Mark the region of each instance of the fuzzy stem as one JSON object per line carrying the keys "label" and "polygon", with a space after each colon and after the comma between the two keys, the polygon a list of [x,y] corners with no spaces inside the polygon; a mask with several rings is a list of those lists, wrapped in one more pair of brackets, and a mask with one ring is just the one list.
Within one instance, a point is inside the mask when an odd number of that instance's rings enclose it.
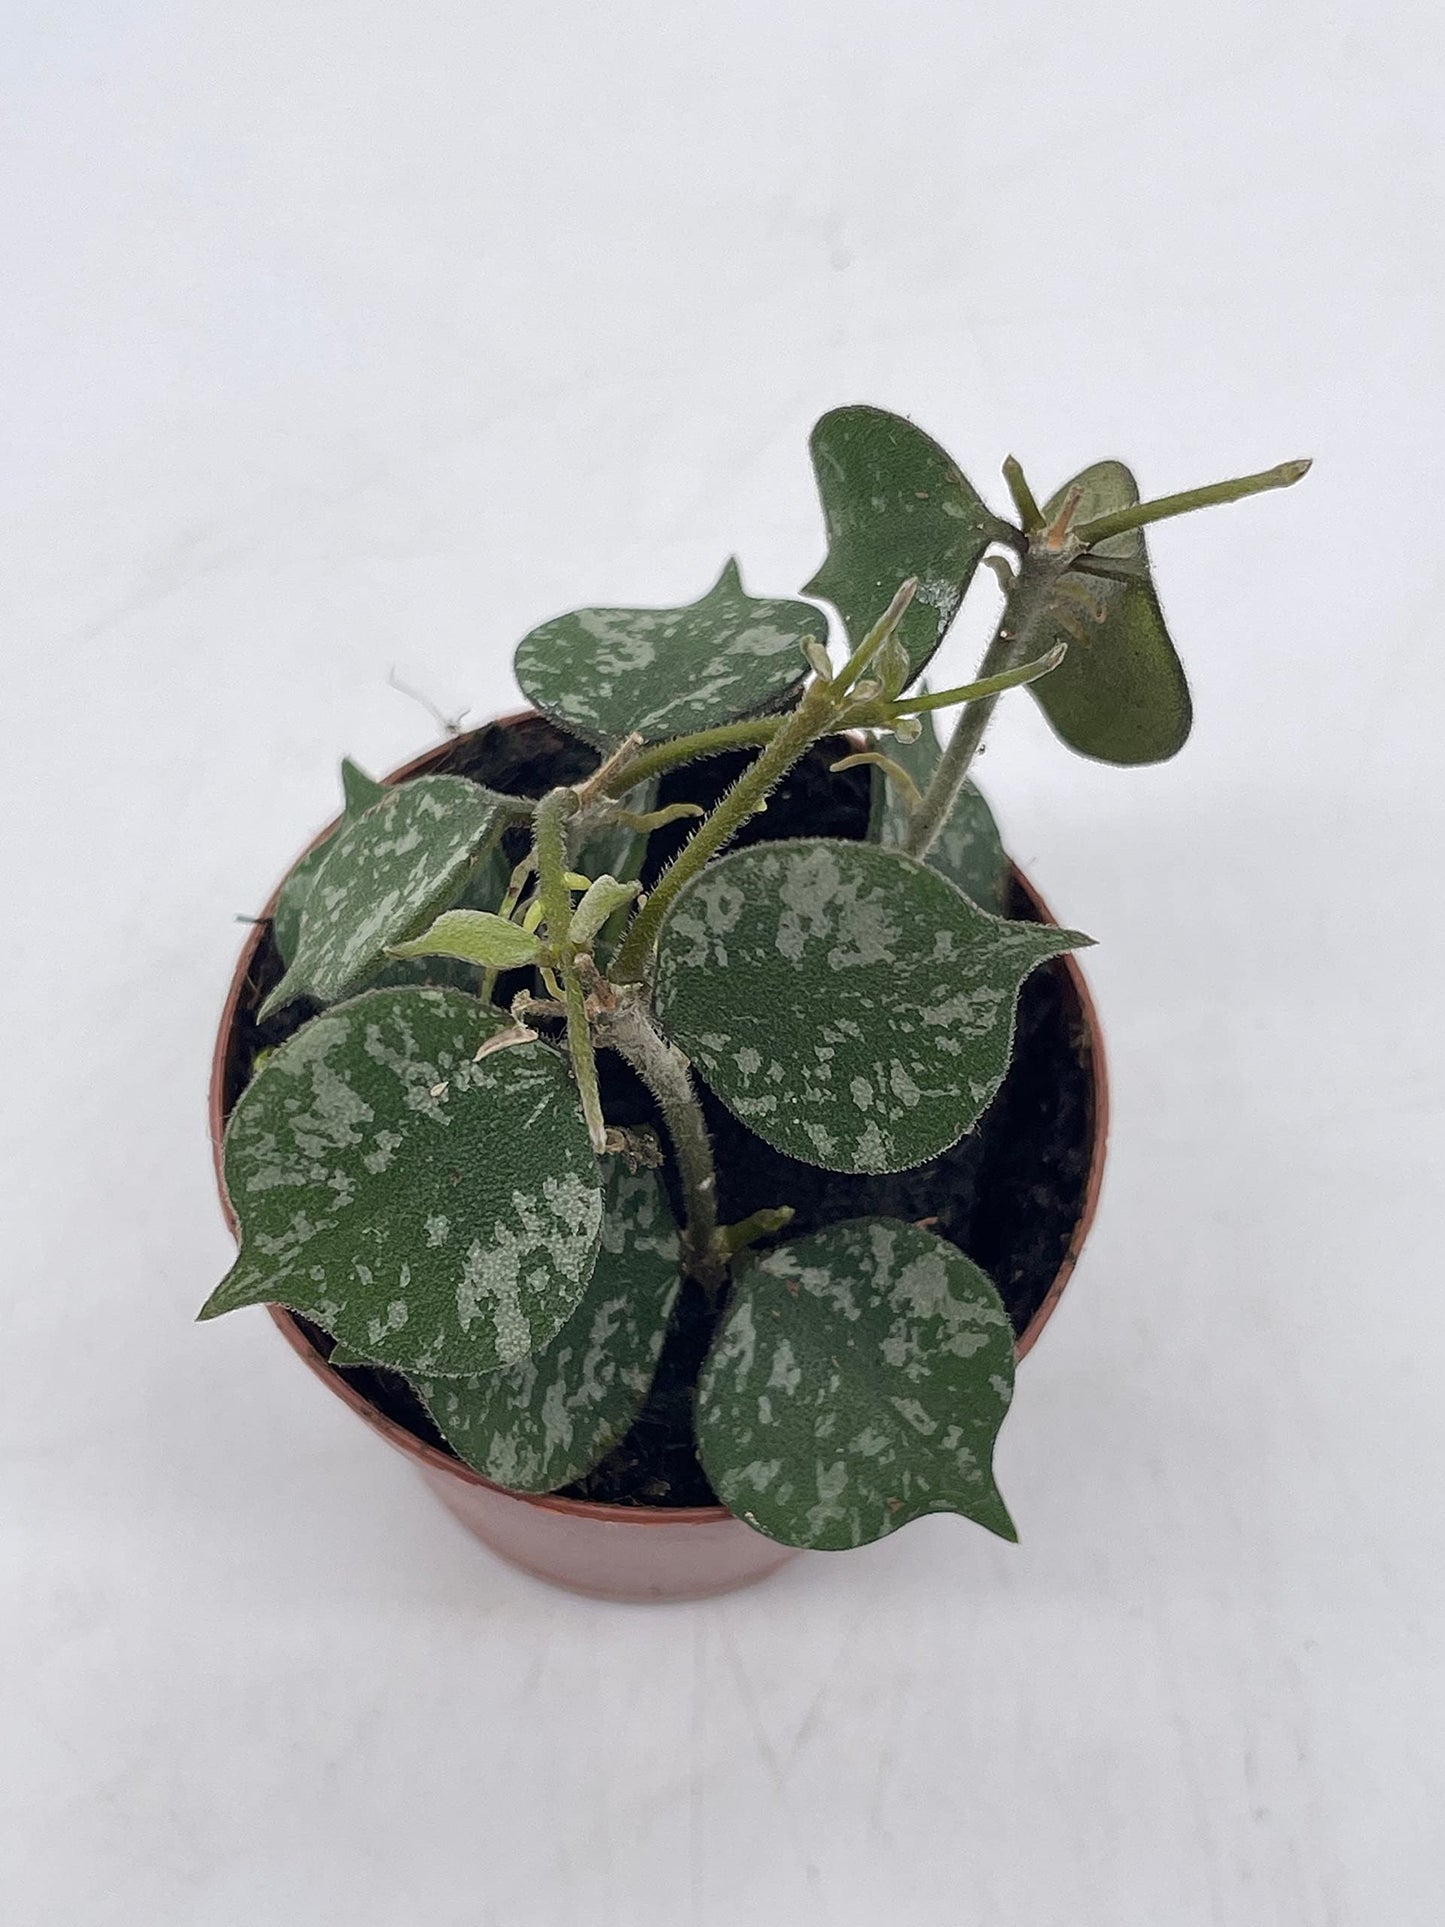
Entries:
{"label": "fuzzy stem", "polygon": [[914,577],[904,581],[883,613],[840,669],[832,684],[835,695],[841,696],[857,683],[865,670],[896,632],[919,587],[918,579]]}
{"label": "fuzzy stem", "polygon": [[1058,666],[1063,660],[1067,645],[1061,642],[1053,646],[1044,656],[1015,668],[948,690],[900,699],[889,706],[889,718],[908,714],[919,714],[957,704],[969,704],[1037,680]]}
{"label": "fuzzy stem", "polygon": [[1259,492],[1290,486],[1302,479],[1312,465],[1308,459],[1283,463],[1269,470],[1132,505],[1075,526],[1074,535],[1086,547],[1149,524],[1209,506],[1231,502]]}
{"label": "fuzzy stem", "polygon": [[749,719],[674,738],[641,750],[609,775],[600,793],[615,798],[635,787],[680,765],[730,751],[764,746],[776,735],[786,718],[778,715]]}
{"label": "fuzzy stem", "polygon": [[1011,497],[1025,533],[1031,534],[1043,526],[1042,513],[1027,481],[1021,466],[1014,456],[1010,455],[1004,460],[1002,472]]}
{"label": "fuzzy stem", "polygon": [[614,982],[641,981],[661,923],[678,892],[720,851],[764,803],[773,788],[816,739],[835,725],[836,711],[830,684],[811,682],[797,708],[782,719],[781,726],[760,754],[700,825],[634,917],[609,973]]}
{"label": "fuzzy stem", "polygon": [[726,1264],[721,1254],[717,1217],[717,1180],[710,1139],[686,1057],[656,1030],[641,1003],[628,999],[601,1017],[600,1040],[618,1052],[648,1087],[660,1109],[676,1159],[685,1201],[685,1223],[682,1236],[685,1267],[715,1303],[726,1280]]}
{"label": "fuzzy stem", "polygon": [[577,811],[578,801],[575,790],[560,788],[547,793],[537,805],[534,823],[534,855],[542,917],[549,946],[558,954],[565,943],[571,915],[571,901],[566,879],[568,867],[566,831],[568,820]]}
{"label": "fuzzy stem", "polygon": [[[1045,548],[1031,547],[1022,559],[1017,580],[1010,591],[995,634],[982,662],[980,681],[1008,673],[1028,661],[1036,629],[1047,608],[1055,584],[1068,565],[1068,559]],[[947,821],[999,698],[996,692],[966,705],[920,804],[911,817],[903,848],[914,857],[925,858]]]}
{"label": "fuzzy stem", "polygon": [[574,964],[563,967],[563,978],[569,1053],[593,1152],[600,1157],[607,1150],[607,1129],[603,1115],[598,1077],[584,992]]}
{"label": "fuzzy stem", "polygon": [[[568,1049],[592,1148],[600,1156],[606,1147],[606,1132],[585,997],[568,931],[573,907],[568,883],[567,829],[579,806],[576,791],[562,787],[549,792],[537,805],[534,823],[534,853],[543,926],[552,964],[560,977],[561,999],[565,1004]],[[543,967],[544,982],[549,974]]]}

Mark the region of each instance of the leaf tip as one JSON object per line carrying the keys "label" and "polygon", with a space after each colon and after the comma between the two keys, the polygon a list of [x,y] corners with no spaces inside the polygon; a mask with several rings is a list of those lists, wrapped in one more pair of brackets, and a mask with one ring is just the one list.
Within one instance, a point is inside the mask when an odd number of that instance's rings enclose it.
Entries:
{"label": "leaf tip", "polygon": [[302,993],[302,987],[296,979],[294,966],[287,971],[262,1002],[257,1012],[257,1023],[264,1023]]}
{"label": "leaf tip", "polygon": [[1019,1544],[1019,1535],[1016,1525],[999,1497],[997,1513],[987,1520],[981,1522],[1007,1543]]}
{"label": "leaf tip", "polygon": [[257,1297],[243,1289],[237,1290],[237,1271],[234,1267],[208,1297],[196,1315],[196,1322],[208,1322],[228,1312],[256,1303],[265,1302],[264,1297]]}

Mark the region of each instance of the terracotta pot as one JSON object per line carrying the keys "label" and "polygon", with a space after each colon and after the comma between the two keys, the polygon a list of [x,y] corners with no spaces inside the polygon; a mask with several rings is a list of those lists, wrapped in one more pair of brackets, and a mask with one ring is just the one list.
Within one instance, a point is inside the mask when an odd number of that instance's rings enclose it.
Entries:
{"label": "terracotta pot", "polygon": [[[613,1506],[508,1491],[420,1439],[379,1411],[327,1361],[298,1320],[280,1306],[267,1308],[281,1334],[319,1380],[393,1447],[407,1456],[442,1503],[483,1543],[518,1567],[572,1591],[615,1600],[641,1602],[697,1598],[721,1594],[764,1578],[797,1554],[753,1531],[720,1506],[684,1509]],[[1074,955],[1066,954],[1048,967],[1064,972],[1070,1013],[1087,1038],[1091,1090],[1090,1157],[1082,1206],[1070,1241],[1053,1283],[1015,1345],[1020,1360],[1031,1350],[1060,1300],[1094,1218],[1105,1161],[1108,1115],[1107,1082],[1101,1034],[1089,990]],[[224,1006],[213,1058],[209,1096],[210,1133],[222,1211],[234,1235],[238,1225],[225,1187],[222,1154],[229,1066],[237,1043],[236,1016],[250,989],[251,972],[266,933],[265,922],[255,925],[242,949]],[[392,783],[426,772],[452,745],[443,743],[388,777]],[[1013,876],[1041,921],[1057,921],[1017,867]]]}

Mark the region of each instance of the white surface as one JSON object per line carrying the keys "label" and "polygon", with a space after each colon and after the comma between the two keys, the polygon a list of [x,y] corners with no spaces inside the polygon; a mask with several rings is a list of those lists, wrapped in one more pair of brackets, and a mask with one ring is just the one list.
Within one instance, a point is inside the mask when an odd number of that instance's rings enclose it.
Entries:
{"label": "white surface", "polygon": [[[770,5],[27,5],[5,17],[4,862],[3,1140],[1,1917],[8,1927],[733,1927],[734,1923],[1423,1927],[1440,1919],[1442,1312],[1440,1266],[1441,304],[1438,8],[1407,4],[1146,6]],[[533,621],[582,601],[683,599],[736,547],[760,591],[791,593],[821,552],[804,436],[825,406],[865,398],[912,412],[989,488],[1012,448],[1042,489],[1094,457],[1123,454],[1155,492],[1313,452],[1303,489],[1159,531],[1154,551],[1200,719],[1177,764],[1131,775],[1074,761],[1015,698],[985,764],[1012,846],[1062,912],[1102,940],[1088,961],[1111,1043],[1118,1121],[1104,1208],[1085,1263],[1023,1382],[1000,1462],[1024,1542],[1013,1551],[948,1518],[721,1603],[648,1612],[570,1600],[493,1564],[286,1354],[261,1314],[188,1322],[229,1255],[209,1172],[202,1103],[213,1025],[246,912],[334,803],[337,756],[392,767],[433,733],[387,672],[479,717],[511,702],[510,646]]]}

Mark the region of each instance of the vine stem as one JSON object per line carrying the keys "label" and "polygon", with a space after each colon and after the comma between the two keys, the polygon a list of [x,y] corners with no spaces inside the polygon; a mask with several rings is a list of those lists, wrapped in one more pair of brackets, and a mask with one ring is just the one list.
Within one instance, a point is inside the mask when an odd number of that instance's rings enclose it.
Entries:
{"label": "vine stem", "polygon": [[[1056,584],[1073,559],[1070,550],[1031,544],[1022,556],[1016,580],[1009,591],[998,626],[980,667],[980,680],[1004,676],[1026,664],[1036,643],[1036,633]],[[916,858],[926,857],[947,822],[1000,696],[996,692],[967,703],[918,807],[913,811],[903,848]]]}
{"label": "vine stem", "polygon": [[1122,533],[1210,506],[1233,502],[1263,491],[1293,486],[1308,473],[1312,461],[1305,459],[1284,462],[1269,470],[1138,503],[1077,525],[1075,533],[1080,543],[1086,548]]}
{"label": "vine stem", "polygon": [[659,1033],[639,999],[625,998],[598,1017],[600,1041],[617,1051],[645,1083],[659,1106],[675,1155],[685,1200],[685,1223],[682,1236],[685,1265],[715,1304],[726,1282],[727,1270],[718,1233],[716,1169],[706,1124],[686,1056]]}
{"label": "vine stem", "polygon": [[645,976],[647,960],[666,913],[681,889],[718,853],[765,802],[769,793],[812,743],[836,724],[835,700],[829,683],[811,682],[797,708],[785,716],[757,759],[746,769],[689,840],[633,919],[608,973],[615,983],[638,982]]}
{"label": "vine stem", "polygon": [[567,828],[579,805],[576,791],[561,787],[548,793],[536,806],[534,834],[534,851],[543,926],[551,959],[561,979],[569,1053],[592,1148],[600,1156],[606,1148],[606,1130],[585,995],[578,972],[575,951],[568,934],[573,909],[567,879]]}
{"label": "vine stem", "polygon": [[596,793],[615,799],[631,789],[682,764],[734,750],[765,746],[776,735],[787,718],[782,715],[752,718],[679,737],[640,750],[608,775]]}
{"label": "vine stem", "polygon": [[1014,456],[1010,455],[1004,461],[1003,474],[1016,510],[1019,515],[1024,534],[1030,535],[1043,526],[1044,518],[1020,464]]}
{"label": "vine stem", "polygon": [[[800,712],[796,709],[788,713],[739,721],[676,738],[628,756],[625,745],[584,784],[585,801],[599,795],[615,799],[640,783],[685,763],[740,748],[769,746]],[[911,578],[902,584],[886,609],[831,682],[819,672],[819,681],[829,683],[833,710],[842,710],[842,698],[896,631],[917,590],[917,579]],[[822,718],[821,704],[815,714],[815,722]],[[820,725],[815,733],[827,733]]]}

